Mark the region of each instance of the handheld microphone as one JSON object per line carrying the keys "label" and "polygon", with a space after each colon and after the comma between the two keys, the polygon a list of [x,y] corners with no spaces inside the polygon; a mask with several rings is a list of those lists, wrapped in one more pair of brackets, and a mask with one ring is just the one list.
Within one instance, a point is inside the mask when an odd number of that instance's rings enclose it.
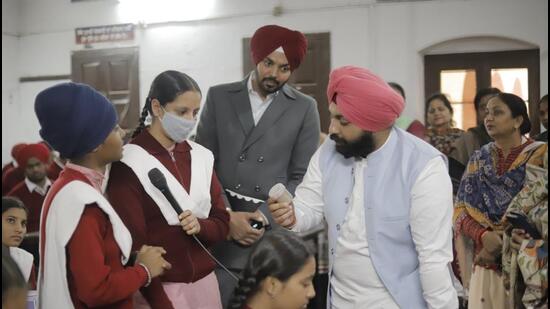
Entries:
{"label": "handheld microphone", "polygon": [[270,189],[268,194],[270,198],[277,201],[277,202],[286,203],[290,203],[293,201],[293,197],[290,193],[282,183],[277,183]]}
{"label": "handheld microphone", "polygon": [[153,168],[148,172],[148,176],[152,184],[162,193],[179,216],[183,211],[178,203],[175,199],[168,187],[167,182],[165,177],[162,173],[158,168]]}
{"label": "handheld microphone", "polygon": [[[161,171],[157,168],[153,168],[148,172],[148,176],[152,184],[164,195],[178,215],[179,216],[183,211],[179,204],[175,199],[172,194],[167,184],[166,178]],[[195,240],[208,255],[231,276],[234,280],[239,281],[239,278],[225,267],[221,262],[217,260],[201,241],[195,235],[191,235]]]}

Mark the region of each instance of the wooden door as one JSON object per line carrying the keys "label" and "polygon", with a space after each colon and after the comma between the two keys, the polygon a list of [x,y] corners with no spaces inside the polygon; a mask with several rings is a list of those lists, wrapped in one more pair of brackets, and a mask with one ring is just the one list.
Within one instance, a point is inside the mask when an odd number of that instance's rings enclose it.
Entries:
{"label": "wooden door", "polygon": [[71,77],[74,82],[86,83],[102,93],[115,105],[119,118],[119,124],[125,131],[130,132],[137,126],[140,113],[139,84],[139,52],[138,47],[76,51],[72,53],[72,70]]}

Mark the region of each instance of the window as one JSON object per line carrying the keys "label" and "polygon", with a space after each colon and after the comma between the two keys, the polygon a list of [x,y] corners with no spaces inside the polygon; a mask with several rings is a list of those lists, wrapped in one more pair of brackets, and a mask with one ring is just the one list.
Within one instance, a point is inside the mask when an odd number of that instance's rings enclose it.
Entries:
{"label": "window", "polygon": [[513,51],[432,55],[425,55],[425,92],[426,98],[437,92],[445,93],[449,98],[454,108],[454,120],[457,127],[466,130],[476,125],[476,113],[473,103],[473,99],[478,89],[489,87],[495,87],[504,92],[513,93],[523,98],[528,106],[531,122],[533,123],[531,135],[538,134],[540,129],[538,115],[538,107],[540,79],[539,49]]}

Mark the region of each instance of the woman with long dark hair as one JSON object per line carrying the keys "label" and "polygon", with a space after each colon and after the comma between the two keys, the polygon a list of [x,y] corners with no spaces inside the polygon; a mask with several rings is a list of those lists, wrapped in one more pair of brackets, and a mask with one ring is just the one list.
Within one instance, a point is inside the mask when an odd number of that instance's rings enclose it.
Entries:
{"label": "woman with long dark hair", "polygon": [[[130,143],[125,146],[123,159],[112,166],[107,192],[114,207],[130,230],[136,246],[146,243],[162,246],[167,252],[165,257],[173,267],[158,280],[154,280],[150,287],[141,290],[141,295],[136,295],[136,308],[154,307],[161,308],[222,308],[217,279],[214,273],[215,263],[205,248],[225,239],[228,232],[229,216],[225,208],[221,186],[213,170],[214,158],[211,151],[187,139],[195,125],[202,97],[198,84],[186,74],[175,71],[165,71],[154,79],[137,128]],[[166,185],[183,211],[179,216],[162,192],[152,183],[149,172],[155,169],[164,176]],[[145,121],[150,114],[152,121],[147,127]]]}
{"label": "woman with long dark hair", "polygon": [[534,141],[523,136],[532,129],[525,102],[514,94],[500,93],[490,99],[487,106],[487,114],[484,121],[488,133],[494,141],[484,146],[472,155],[461,182],[455,202],[454,222],[455,240],[462,282],[469,291],[469,308],[481,308],[486,309],[495,308],[509,308],[502,273],[502,262],[503,232],[507,224],[505,215],[513,200],[521,191],[526,181],[526,165],[542,167],[544,155],[547,151],[547,144]]}
{"label": "woman with long dark hair", "polygon": [[29,285],[29,289],[34,290],[36,289],[36,273],[34,265],[34,258],[32,254],[23,249],[19,248],[19,246],[24,239],[27,231],[27,223],[29,212],[28,208],[19,199],[11,197],[2,197],[2,243],[6,248],[19,267],[25,279]]}

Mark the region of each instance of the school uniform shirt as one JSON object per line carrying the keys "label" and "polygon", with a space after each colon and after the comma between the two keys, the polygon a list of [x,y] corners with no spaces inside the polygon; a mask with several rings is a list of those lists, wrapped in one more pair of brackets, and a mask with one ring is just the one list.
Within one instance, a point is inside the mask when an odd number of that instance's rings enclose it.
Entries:
{"label": "school uniform shirt", "polygon": [[31,181],[27,178],[17,185],[6,195],[19,198],[29,210],[29,214],[27,220],[27,233],[37,232],[39,229],[41,209],[46,195],[51,185],[50,179],[46,178],[45,186],[41,187]]}

